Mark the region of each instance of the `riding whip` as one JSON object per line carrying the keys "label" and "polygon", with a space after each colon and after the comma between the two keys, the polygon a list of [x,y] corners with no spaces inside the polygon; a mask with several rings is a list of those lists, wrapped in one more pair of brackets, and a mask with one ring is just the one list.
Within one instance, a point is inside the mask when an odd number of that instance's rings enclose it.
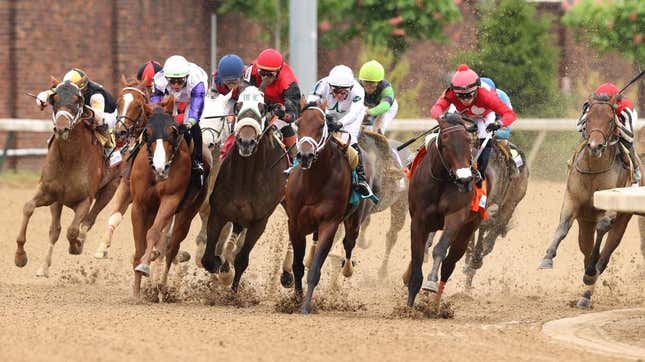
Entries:
{"label": "riding whip", "polygon": [[207,116],[201,117],[204,119],[210,119],[221,118],[231,116],[235,116],[235,114],[227,114],[223,115],[209,116]]}
{"label": "riding whip", "polygon": [[31,97],[35,99],[37,99],[39,98],[35,95],[29,92],[25,92],[24,94]]}
{"label": "riding whip", "polygon": [[618,94],[621,94],[629,87],[634,83],[640,79],[645,73],[645,70],[643,70],[630,81],[620,90]]}
{"label": "riding whip", "polygon": [[407,147],[414,142],[420,138],[425,136],[428,134],[433,132],[439,128],[438,124],[432,128],[413,138],[407,141],[396,148],[398,152]]}

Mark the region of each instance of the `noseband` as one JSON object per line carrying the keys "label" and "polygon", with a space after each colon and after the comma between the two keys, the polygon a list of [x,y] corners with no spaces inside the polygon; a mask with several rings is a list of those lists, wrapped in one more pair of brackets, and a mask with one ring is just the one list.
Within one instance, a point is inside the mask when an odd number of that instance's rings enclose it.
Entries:
{"label": "noseband", "polygon": [[[172,147],[170,156],[166,162],[164,166],[164,170],[167,170],[171,166],[175,159],[180,147],[182,141],[184,137],[182,133],[178,132],[177,137],[172,143],[169,139],[162,138],[162,140],[170,142]],[[153,159],[153,154],[151,151],[151,146],[152,142],[146,142],[147,152],[147,156],[150,167],[154,170]]]}
{"label": "noseband", "polygon": [[302,144],[307,143],[311,145],[314,149],[314,161],[317,157],[318,152],[322,150],[326,144],[329,138],[329,132],[327,124],[325,120],[326,115],[324,111],[318,107],[312,106],[304,109],[303,112],[307,110],[315,110],[321,113],[323,118],[322,134],[319,140],[315,140],[314,138],[307,136],[301,138],[297,141],[296,146],[299,152]]}
{"label": "noseband", "polygon": [[[131,118],[126,115],[121,115],[117,116],[115,126],[121,123],[126,130],[126,137],[129,138],[134,132],[132,131],[136,131],[142,126],[140,123],[143,119],[143,115],[145,114],[144,109],[143,103],[142,102],[140,112],[136,118]],[[144,92],[139,89],[132,87],[126,87],[122,89],[122,92],[131,91],[135,91],[139,93],[146,99],[147,98]],[[129,128],[124,121],[124,120],[133,123]]]}
{"label": "noseband", "polygon": [[590,103],[588,112],[590,112],[593,106],[599,104],[606,104],[610,106],[612,110],[613,117],[610,118],[609,123],[609,134],[605,134],[603,130],[599,128],[594,128],[585,133],[585,139],[588,141],[590,137],[593,132],[597,132],[601,134],[603,138],[603,142],[602,145],[605,149],[610,143],[613,144],[619,140],[611,141],[615,138],[614,133],[616,126],[615,118],[617,117],[615,114],[615,104],[605,101],[595,101]]}
{"label": "noseband", "polygon": [[[453,171],[447,164],[445,160],[441,151],[440,135],[441,133],[446,134],[454,132],[458,130],[462,127],[465,128],[465,125],[460,123],[446,128],[441,130],[435,139],[435,143],[437,150],[437,154],[442,165],[444,169],[448,172],[449,178],[447,179],[442,179],[434,175],[432,171],[432,166],[430,169],[432,178],[437,181],[442,182],[449,182],[453,183],[458,184],[457,179],[458,181],[457,175]],[[471,153],[470,161],[470,165],[471,171],[473,168],[473,158]]]}

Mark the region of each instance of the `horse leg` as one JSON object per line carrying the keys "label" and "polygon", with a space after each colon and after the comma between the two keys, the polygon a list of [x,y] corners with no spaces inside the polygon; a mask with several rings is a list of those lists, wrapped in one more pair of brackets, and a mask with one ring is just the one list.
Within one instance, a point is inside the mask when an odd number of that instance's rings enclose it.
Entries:
{"label": "horse leg", "polygon": [[583,282],[585,285],[585,289],[577,304],[578,308],[588,308],[591,303],[591,297],[593,293],[598,276],[597,264],[600,254],[600,249],[603,237],[611,228],[616,216],[616,212],[607,212],[596,224],[595,228],[596,234],[596,238],[589,257],[585,257],[585,273],[583,278]]}
{"label": "horse leg", "polygon": [[105,208],[112,198],[116,192],[119,185],[119,179],[114,179],[97,192],[94,203],[93,203],[91,208],[84,220],[82,222],[81,226],[86,232],[90,230],[93,226],[99,213]]}
{"label": "horse leg", "polygon": [[63,205],[59,202],[50,205],[50,210],[52,218],[50,226],[49,235],[50,242],[47,254],[44,262],[42,267],[37,271],[36,276],[39,277],[49,277],[49,268],[51,265],[52,255],[54,246],[58,239],[61,231],[61,221],[60,223],[62,209]]}
{"label": "horse leg", "polygon": [[386,245],[384,257],[381,265],[378,271],[378,276],[381,281],[387,276],[387,270],[391,251],[397,240],[398,234],[404,225],[407,211],[407,204],[403,197],[394,203],[390,208],[390,226],[386,236]]}
{"label": "horse leg", "polygon": [[221,231],[227,221],[222,216],[218,215],[211,209],[208,220],[207,229],[207,240],[205,249],[202,258],[201,263],[205,270],[209,271],[211,273],[218,273],[221,262],[220,260],[216,261],[220,257],[215,255],[215,248],[218,243]]}
{"label": "horse leg", "polygon": [[630,219],[632,215],[626,214],[619,214],[616,218],[608,234],[607,239],[599,257],[596,267],[599,274],[602,274],[605,270],[611,256],[620,243]]}
{"label": "horse leg", "polygon": [[421,287],[423,276],[422,268],[423,260],[423,256],[429,234],[429,231],[426,223],[419,217],[412,215],[411,234],[411,260],[408,268],[409,274],[407,286],[408,286],[408,298],[407,303],[408,307],[412,307],[414,305],[414,301]]}
{"label": "horse leg", "polygon": [[442,262],[441,265],[441,278],[436,294],[435,303],[436,301],[436,311],[439,313],[442,294],[445,288],[446,283],[454,271],[456,264],[464,254],[468,245],[468,242],[472,239],[472,235],[476,227],[476,222],[471,222],[460,227],[459,230],[449,248],[448,254]]}
{"label": "horse leg", "polygon": [[482,262],[482,241],[485,231],[480,227],[476,237],[474,233],[469,237],[467,243],[466,252],[465,266],[463,271],[466,276],[465,285],[465,289],[468,290],[472,289],[472,282],[476,273],[477,269],[481,268]]}
{"label": "horse leg", "polygon": [[294,263],[294,251],[293,246],[290,241],[287,246],[287,250],[285,256],[282,266],[282,273],[280,279],[281,285],[285,288],[292,288],[294,281],[294,271],[293,267]]}
{"label": "horse leg", "polygon": [[453,229],[449,227],[448,219],[446,221],[446,226],[439,241],[433,250],[432,257],[433,255],[433,263],[431,271],[428,275],[426,282],[422,285],[423,290],[433,292],[438,292],[439,286],[437,285],[439,269],[447,254],[449,248],[454,237],[455,232],[452,230],[459,230],[460,225]]}
{"label": "horse leg", "polygon": [[318,229],[319,245],[317,246],[315,255],[313,259],[312,264],[307,274],[307,282],[308,288],[306,293],[304,302],[301,308],[301,314],[310,314],[312,306],[311,302],[314,289],[319,283],[322,267],[327,256],[331,248],[339,223],[331,221],[319,225]]}
{"label": "horse leg", "polygon": [[295,221],[289,221],[289,234],[290,242],[293,248],[293,263],[294,291],[297,299],[301,300],[303,294],[302,279],[304,275],[304,269],[305,267],[303,262],[306,246],[306,236],[299,232]]}
{"label": "horse leg", "polygon": [[424,258],[423,262],[426,263],[428,259],[429,254],[429,250],[433,243],[434,238],[436,234],[436,231],[431,231],[433,232],[430,232],[427,238],[424,249]]}
{"label": "horse leg", "polygon": [[142,274],[137,272],[134,270],[139,264],[144,253],[146,245],[146,232],[151,225],[154,219],[154,214],[150,213],[151,214],[146,213],[144,207],[135,202],[132,204],[131,219],[133,230],[133,235],[135,247],[135,252],[133,258],[134,283],[133,284],[133,297],[138,298],[140,294],[141,280]]}
{"label": "horse leg", "polygon": [[173,228],[172,234],[168,242],[165,253],[165,268],[160,283],[160,290],[165,291],[167,283],[167,278],[171,265],[178,253],[180,247],[180,243],[185,239],[189,231],[191,220],[190,215],[182,215],[176,219],[176,222]]}
{"label": "horse leg", "polygon": [[219,269],[219,279],[222,284],[229,285],[232,283],[234,276],[233,270],[231,270],[231,266],[234,265],[235,259],[241,247],[238,243],[241,234],[244,229],[241,225],[235,223],[231,223],[231,228],[225,242],[220,243],[222,247],[221,252],[221,265]]}
{"label": "horse leg", "polygon": [[168,225],[169,225],[174,215],[175,210],[181,199],[181,196],[171,196],[161,201],[153,223],[146,233],[146,248],[139,265],[135,266],[135,271],[140,272],[143,276],[150,277],[150,263],[152,259],[153,250],[162,237],[162,230]]}
{"label": "horse leg", "polygon": [[304,259],[304,266],[307,268],[311,268],[311,265],[313,260],[316,253],[318,242],[318,237],[317,232],[314,232],[313,239],[311,244],[308,249],[308,250]]}
{"label": "horse leg", "polygon": [[107,258],[108,250],[111,245],[116,228],[119,226],[128,207],[132,201],[131,197],[129,184],[124,177],[122,178],[115,195],[116,204],[108,221],[106,240],[101,242],[94,255],[95,258],[102,259]]}
{"label": "horse leg", "polygon": [[250,225],[246,232],[246,236],[241,249],[235,258],[235,274],[231,288],[235,292],[237,291],[240,281],[242,275],[248,266],[250,253],[257,241],[264,231],[269,218],[267,217]]}
{"label": "horse leg", "polygon": [[199,214],[201,225],[199,232],[196,238],[196,243],[195,260],[197,267],[203,267],[201,260],[204,254],[205,249],[206,245],[208,220],[210,211],[210,205],[207,197],[200,209]]}
{"label": "horse leg", "polygon": [[17,246],[15,254],[15,265],[19,267],[23,267],[27,264],[28,260],[24,246],[26,242],[26,232],[29,221],[35,209],[38,207],[51,205],[54,201],[52,197],[43,190],[42,184],[38,184],[38,189],[34,197],[23,206],[23,217],[19,233],[16,240]]}
{"label": "horse leg", "polygon": [[561,209],[559,225],[556,230],[551,243],[547,250],[543,260],[540,262],[539,269],[553,269],[553,259],[556,255],[557,249],[560,243],[566,236],[572,225],[575,215],[573,202],[565,193],[565,198]]}
{"label": "horse leg", "polygon": [[345,233],[343,240],[343,244],[345,251],[346,255],[342,267],[342,272],[347,279],[353,275],[353,261],[351,260],[352,252],[356,244],[356,240],[359,234],[359,231],[361,227],[358,213],[356,213],[344,221],[344,225]]}
{"label": "horse leg", "polygon": [[86,198],[86,199],[77,204],[74,208],[74,217],[70,225],[67,230],[67,238],[69,242],[69,254],[76,255],[81,255],[86,237],[87,230],[80,227],[82,222],[85,218],[90,209],[92,202],[91,198]]}
{"label": "horse leg", "polygon": [[358,240],[357,242],[359,247],[363,249],[368,249],[371,244],[365,237],[365,232],[367,229],[370,223],[371,219],[371,215],[368,215],[362,223],[360,227],[363,232],[359,232]]}

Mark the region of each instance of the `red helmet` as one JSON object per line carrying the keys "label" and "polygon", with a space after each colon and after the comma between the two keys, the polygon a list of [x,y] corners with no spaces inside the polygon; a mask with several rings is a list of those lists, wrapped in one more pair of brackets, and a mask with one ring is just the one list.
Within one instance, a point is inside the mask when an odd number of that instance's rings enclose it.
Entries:
{"label": "red helmet", "polygon": [[477,73],[472,70],[465,64],[462,64],[458,66],[456,73],[453,76],[451,80],[451,88],[456,91],[465,92],[471,92],[481,85],[480,79]]}
{"label": "red helmet", "polygon": [[137,73],[137,79],[140,81],[145,79],[145,86],[152,87],[153,78],[155,74],[163,69],[161,64],[158,61],[150,60],[142,65],[139,69]]}
{"label": "red helmet", "polygon": [[597,95],[605,94],[609,97],[612,97],[618,94],[619,90],[614,84],[610,83],[604,83],[597,88],[594,93]]}
{"label": "red helmet", "polygon": [[259,55],[256,62],[258,68],[270,71],[275,71],[279,70],[282,66],[283,62],[283,58],[279,51],[269,48],[262,51]]}

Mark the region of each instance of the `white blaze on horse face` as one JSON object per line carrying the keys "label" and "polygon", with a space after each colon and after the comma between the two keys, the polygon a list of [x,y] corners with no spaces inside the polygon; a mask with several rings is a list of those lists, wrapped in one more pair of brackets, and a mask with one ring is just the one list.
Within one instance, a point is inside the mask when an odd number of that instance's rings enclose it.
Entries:
{"label": "white blaze on horse face", "polygon": [[166,154],[162,138],[156,140],[156,145],[153,157],[153,165],[156,171],[160,174],[164,172],[166,161]]}
{"label": "white blaze on horse face", "polygon": [[125,93],[123,96],[124,104],[123,102],[123,107],[122,111],[120,115],[123,116],[127,115],[127,113],[129,106],[133,101],[134,100],[133,95],[129,93]]}
{"label": "white blaze on horse face", "polygon": [[470,168],[461,168],[456,170],[455,174],[458,179],[466,179],[472,177],[472,173]]}

